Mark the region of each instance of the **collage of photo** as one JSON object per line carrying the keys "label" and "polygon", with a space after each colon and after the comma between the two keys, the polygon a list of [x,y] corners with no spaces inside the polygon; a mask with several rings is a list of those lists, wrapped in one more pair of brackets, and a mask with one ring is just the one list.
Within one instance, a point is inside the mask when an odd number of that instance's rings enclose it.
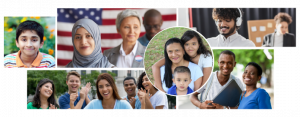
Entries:
{"label": "collage of photo", "polygon": [[57,8],[57,16],[4,16],[4,69],[15,68],[24,68],[27,73],[27,109],[274,109],[274,71],[275,47],[288,48],[296,48],[296,8]]}

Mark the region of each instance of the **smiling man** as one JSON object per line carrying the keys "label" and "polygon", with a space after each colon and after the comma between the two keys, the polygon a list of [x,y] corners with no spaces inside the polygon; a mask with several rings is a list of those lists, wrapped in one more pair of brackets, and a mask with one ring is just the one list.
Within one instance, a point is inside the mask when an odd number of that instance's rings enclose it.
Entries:
{"label": "smiling man", "polygon": [[79,73],[75,71],[72,71],[67,74],[67,79],[66,83],[68,86],[68,92],[63,95],[59,98],[59,105],[61,109],[83,109],[90,101],[89,97],[87,95],[91,87],[91,84],[89,83],[86,84],[86,86],[81,88],[80,92],[78,92],[79,86],[80,88],[81,81],[81,77]]}
{"label": "smiling man", "polygon": [[44,43],[43,36],[44,38],[44,30],[42,26],[37,22],[33,21],[25,21],[21,23],[20,23],[16,30],[16,45],[20,50],[16,53],[10,54],[4,57],[4,67],[7,68],[55,68],[55,59],[50,55],[40,52],[39,53],[39,48],[42,48]]}
{"label": "smiling man", "polygon": [[255,47],[255,44],[250,40],[245,38],[239,34],[238,33],[237,31],[240,27],[242,23],[242,11],[238,8],[214,8],[212,14],[212,18],[214,19],[217,26],[218,30],[220,33],[217,37],[208,38],[207,40],[210,44],[210,46],[215,47]]}
{"label": "smiling man", "polygon": [[[235,54],[231,51],[227,50],[223,51],[222,51],[219,56],[218,65],[220,70],[212,73],[209,79],[205,85],[199,90],[193,94],[191,95],[190,100],[193,104],[201,109],[223,109],[227,108],[223,106],[212,102],[212,99],[219,94],[219,93],[231,80],[235,80],[236,82],[243,91],[244,89],[242,83],[239,79],[232,75],[231,74],[236,64],[235,58]],[[200,102],[197,98],[198,94],[201,94],[201,101]],[[212,103],[212,105],[209,105],[209,103]]]}
{"label": "smiling man", "polygon": [[136,92],[136,82],[135,78],[131,77],[126,77],[123,81],[124,88],[126,93],[127,93],[127,96],[122,97],[122,99],[125,99],[131,104],[132,108],[137,109],[141,109],[141,103]]}

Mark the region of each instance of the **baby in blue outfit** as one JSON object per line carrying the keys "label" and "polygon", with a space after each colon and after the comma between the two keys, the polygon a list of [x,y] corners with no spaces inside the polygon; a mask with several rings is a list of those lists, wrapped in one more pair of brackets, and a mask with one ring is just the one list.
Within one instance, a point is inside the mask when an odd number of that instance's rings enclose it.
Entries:
{"label": "baby in blue outfit", "polygon": [[172,79],[174,84],[176,84],[170,88],[169,87],[168,94],[175,95],[186,95],[194,92],[193,91],[189,86],[189,84],[190,84],[192,80],[191,77],[191,73],[188,67],[183,66],[179,66],[175,68],[174,73],[174,78]]}

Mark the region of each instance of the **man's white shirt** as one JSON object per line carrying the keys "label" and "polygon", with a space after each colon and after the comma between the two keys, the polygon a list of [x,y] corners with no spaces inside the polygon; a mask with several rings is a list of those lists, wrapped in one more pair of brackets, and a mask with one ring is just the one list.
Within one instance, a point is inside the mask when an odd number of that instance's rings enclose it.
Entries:
{"label": "man's white shirt", "polygon": [[236,32],[236,33],[232,35],[227,38],[221,34],[220,34],[216,37],[208,38],[207,40],[209,43],[211,47],[255,47],[255,45],[251,40],[247,39],[242,36],[237,33],[239,32]]}

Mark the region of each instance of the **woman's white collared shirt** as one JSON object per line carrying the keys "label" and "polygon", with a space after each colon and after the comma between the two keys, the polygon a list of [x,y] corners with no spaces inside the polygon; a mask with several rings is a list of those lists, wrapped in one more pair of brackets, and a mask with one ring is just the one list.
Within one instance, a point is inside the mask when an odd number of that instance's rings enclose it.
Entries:
{"label": "woman's white collared shirt", "polygon": [[136,42],[132,51],[127,55],[126,54],[124,51],[123,47],[123,43],[122,43],[119,51],[120,53],[117,63],[117,65],[115,65],[119,68],[131,68],[135,55],[137,50],[138,42]]}
{"label": "woman's white collared shirt", "polygon": [[207,40],[209,43],[211,47],[255,47],[255,44],[250,40],[245,38],[236,32],[236,33],[232,35],[227,38],[224,35],[220,34],[216,37],[208,38]]}

